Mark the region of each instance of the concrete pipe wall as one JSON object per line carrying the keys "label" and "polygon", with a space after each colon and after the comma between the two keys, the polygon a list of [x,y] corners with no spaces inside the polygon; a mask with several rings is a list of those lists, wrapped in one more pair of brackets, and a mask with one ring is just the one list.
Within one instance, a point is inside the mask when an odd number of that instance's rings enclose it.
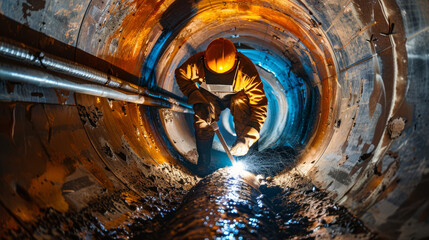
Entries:
{"label": "concrete pipe wall", "polygon": [[[317,186],[328,191],[333,198],[383,236],[390,238],[422,238],[428,235],[429,198],[425,190],[428,186],[428,93],[428,71],[429,3],[424,0],[331,0],[323,1],[303,0],[195,1],[187,0],[167,1],[145,0],[87,0],[83,1],[19,0],[0,2],[2,41],[11,41],[84,64],[150,89],[168,91],[182,97],[174,78],[174,70],[188,57],[205,48],[211,40],[222,36],[229,39],[256,64],[269,99],[269,117],[261,132],[260,149],[287,146],[303,150],[296,161],[296,169],[313,180]],[[3,229],[18,229],[31,233],[38,219],[49,214],[42,210],[48,208],[64,213],[74,209],[83,209],[98,197],[111,194],[138,198],[150,195],[149,187],[140,180],[149,178],[148,167],[154,165],[188,166],[197,160],[190,115],[67,92],[1,81],[1,179],[0,210]],[[230,114],[222,115],[220,127],[229,143],[234,139]],[[192,179],[192,174],[185,169],[179,171],[183,178]],[[220,143],[215,142],[213,150],[222,158]],[[180,179],[165,175],[173,185]],[[99,218],[109,221],[102,213]]]}

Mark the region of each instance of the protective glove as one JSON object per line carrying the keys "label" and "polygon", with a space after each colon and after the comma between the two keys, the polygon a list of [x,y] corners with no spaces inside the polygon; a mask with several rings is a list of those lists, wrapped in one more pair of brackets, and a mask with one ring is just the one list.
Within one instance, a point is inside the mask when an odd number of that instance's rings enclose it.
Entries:
{"label": "protective glove", "polygon": [[195,103],[193,107],[195,114],[202,119],[207,122],[208,126],[209,125],[215,120],[215,108],[213,104],[209,103]]}
{"label": "protective glove", "polygon": [[249,147],[245,142],[241,141],[236,141],[232,147],[230,151],[232,155],[237,156],[242,156],[246,155],[249,150]]}
{"label": "protective glove", "polygon": [[246,127],[242,134],[238,137],[236,141],[233,145],[230,151],[232,155],[237,156],[243,156],[247,154],[248,152],[250,147],[259,139],[260,135],[258,130],[252,127],[248,126],[249,127]]}

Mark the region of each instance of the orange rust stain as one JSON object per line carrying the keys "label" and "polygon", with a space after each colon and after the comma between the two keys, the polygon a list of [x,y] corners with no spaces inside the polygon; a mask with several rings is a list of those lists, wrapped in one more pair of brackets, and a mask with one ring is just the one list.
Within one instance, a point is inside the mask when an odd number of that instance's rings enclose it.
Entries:
{"label": "orange rust stain", "polygon": [[395,190],[399,182],[399,178],[394,178],[396,179],[392,181],[389,185],[378,197],[376,201],[377,202],[382,200],[386,198],[387,198],[388,195]]}
{"label": "orange rust stain", "polygon": [[[132,213],[130,212],[126,212],[124,213],[120,216],[116,218],[106,222],[104,222],[104,227],[107,229],[111,229],[115,228],[120,227],[124,228],[128,230],[128,223],[132,222],[134,217],[138,217],[141,214],[145,215],[150,213],[143,209],[138,209]],[[140,205],[140,201],[139,200],[140,196],[136,195],[134,192],[128,191],[129,192],[125,192],[121,193],[121,197],[127,204],[139,206]]]}
{"label": "orange rust stain", "polygon": [[382,162],[379,162],[375,170],[376,174],[372,175],[370,179],[366,183],[365,185],[354,191],[356,197],[362,206],[370,204],[374,202],[377,202],[387,197],[396,187],[399,182],[399,178],[392,179],[399,167],[399,160],[397,159],[388,166],[384,173],[380,173],[381,169]]}
{"label": "orange rust stain", "polygon": [[112,229],[117,227],[123,224],[129,220],[132,213],[126,212],[119,217],[105,223],[104,222],[104,227],[107,229]]}
{"label": "orange rust stain", "polygon": [[33,221],[36,217],[40,215],[40,212],[36,205],[32,205],[31,207],[23,205],[17,205],[10,209],[13,213],[15,215],[21,220],[25,222]]}
{"label": "orange rust stain", "polygon": [[[128,13],[121,22],[121,26],[112,33],[107,40],[103,50],[103,58],[109,62],[133,74],[138,75],[140,74],[144,51],[147,47],[148,39],[151,35],[150,33],[162,14],[161,9],[163,1],[150,1],[146,0],[140,1],[136,0],[129,4]],[[118,50],[113,53],[109,53],[110,44],[114,39],[118,39]],[[112,6],[111,9],[111,15],[116,14],[117,9]]]}
{"label": "orange rust stain", "polygon": [[[164,143],[163,139],[159,137],[158,129],[153,129],[153,127],[150,123],[151,120],[146,118],[146,113],[142,113],[140,110],[140,106],[136,104],[127,104],[126,107],[127,116],[120,115],[120,111],[115,111],[116,116],[119,116],[123,118],[127,118],[127,121],[117,121],[118,118],[108,119],[105,118],[105,123],[111,125],[114,127],[121,126],[124,135],[122,140],[127,142],[131,150],[139,156],[142,160],[152,164],[156,163],[161,164],[167,161],[168,158],[173,158],[168,154],[168,150],[163,148]],[[116,108],[122,109],[123,105],[118,103],[113,105]],[[131,126],[128,121],[133,122]],[[144,115],[145,119],[141,119]],[[106,104],[104,107],[108,107]]]}
{"label": "orange rust stain", "polygon": [[367,186],[367,191],[370,192],[371,192],[379,186],[383,179],[383,176],[377,176],[375,175],[369,182]]}
{"label": "orange rust stain", "polygon": [[140,196],[139,196],[133,192],[123,192],[122,194],[121,192],[121,197],[129,204],[138,204],[139,202]]}
{"label": "orange rust stain", "polygon": [[107,176],[103,167],[102,169],[98,164],[93,161],[89,161],[89,159],[81,159],[80,161],[85,167],[96,179],[100,184],[110,191],[114,191],[114,187],[111,181]]}
{"label": "orange rust stain", "polygon": [[2,207],[0,207],[0,227],[1,225],[0,232],[0,236],[8,236],[5,234],[8,234],[10,230],[11,231],[15,231],[20,229],[21,227],[11,215]]}
{"label": "orange rust stain", "polygon": [[370,178],[365,188],[361,189],[358,194],[358,198],[363,200],[368,199],[369,196],[374,193],[383,181],[384,180],[384,176],[373,175],[371,179]]}
{"label": "orange rust stain", "polygon": [[[24,222],[28,222],[33,221],[40,215],[39,207],[33,202],[31,196],[24,199],[18,191],[18,186],[22,187],[21,188],[21,193],[28,194],[28,190],[27,192],[26,189],[22,189],[28,185],[24,182],[17,183],[16,179],[20,177],[13,174],[4,174],[2,180],[3,183],[8,183],[8,186],[2,185],[3,195],[3,201],[5,202],[5,206],[19,219]],[[13,188],[16,183],[16,189]]]}
{"label": "orange rust stain", "polygon": [[32,179],[28,192],[33,199],[37,202],[39,206],[46,208],[51,207],[61,212],[65,212],[68,210],[69,206],[62,194],[62,186],[65,181],[66,177],[71,173],[72,169],[76,163],[72,166],[70,166],[70,163],[65,164],[65,156],[58,153],[56,154],[52,154],[50,159],[47,163],[45,172],[37,178]]}
{"label": "orange rust stain", "polygon": [[[174,160],[168,152],[169,152],[167,148],[159,137],[156,137],[160,134],[152,133],[152,129],[150,125],[149,123],[150,121],[147,117],[145,113],[142,111],[140,111],[140,115],[139,120],[142,131],[144,135],[147,148],[146,149],[151,157],[156,163],[161,164],[167,162],[174,162]],[[162,148],[162,152],[160,148],[160,146]],[[151,129],[149,132],[148,129]]]}
{"label": "orange rust stain", "polygon": [[9,230],[13,231],[14,230],[18,230],[20,226],[18,224],[12,217],[8,217],[8,219],[3,219],[1,220],[1,224],[0,235],[3,236],[7,236],[5,235]]}

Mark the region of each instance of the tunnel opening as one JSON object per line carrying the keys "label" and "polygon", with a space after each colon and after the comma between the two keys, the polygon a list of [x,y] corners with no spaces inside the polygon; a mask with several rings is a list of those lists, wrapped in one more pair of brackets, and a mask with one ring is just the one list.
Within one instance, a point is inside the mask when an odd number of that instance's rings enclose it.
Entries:
{"label": "tunnel opening", "polygon": [[[244,8],[238,3],[230,2],[226,4],[215,2],[209,3],[202,1],[192,8],[183,6],[180,10],[171,5],[175,12],[181,12],[184,17],[168,28],[168,33],[162,32],[170,38],[160,37],[164,51],[159,51],[160,47],[154,46],[156,54],[146,61],[151,64],[156,58],[158,65],[152,69],[155,73],[150,81],[157,81],[157,85],[180,96],[182,94],[175,83],[173,74],[175,69],[189,56],[203,50],[211,40],[221,36],[228,38],[234,42],[238,50],[255,62],[263,81],[269,100],[269,116],[261,131],[259,150],[278,147],[308,148],[305,152],[315,154],[323,152],[323,146],[319,146],[319,138],[326,137],[330,134],[315,134],[319,131],[326,131],[327,122],[332,121],[334,113],[335,79],[336,72],[332,66],[333,61],[327,39],[318,32],[305,31],[319,26],[305,8],[294,4],[286,5],[282,12],[257,4],[247,4]],[[175,149],[188,160],[195,163],[197,159],[193,134],[192,119],[173,114],[175,118],[167,117],[172,115],[167,111],[161,111],[161,118],[170,120],[162,123],[166,133]],[[220,128],[230,146],[235,139],[230,115],[227,110],[221,117]],[[215,139],[214,150],[215,161],[221,162],[226,159],[222,145]],[[220,15],[223,20],[219,25],[214,19]],[[301,14],[288,14],[292,9]],[[187,129],[183,128],[183,123],[187,123]],[[331,63],[331,68],[326,67]]]}
{"label": "tunnel opening", "polygon": [[[289,226],[312,230],[335,229],[333,219],[341,220],[341,213],[349,212],[360,219],[347,221],[357,230],[364,224],[384,238],[423,239],[428,236],[428,197],[424,190],[427,185],[427,103],[427,71],[428,3],[423,0],[410,2],[405,0],[251,1],[113,1],[89,0],[67,4],[48,0],[39,2],[21,0],[17,2],[5,1],[0,4],[0,19],[7,27],[1,29],[1,137],[2,147],[1,160],[0,211],[3,236],[44,238],[50,236],[132,237],[132,231],[150,235],[151,228],[166,232],[175,228],[160,224],[167,215],[177,209],[187,193],[199,181],[189,169],[197,162],[191,114],[179,112],[189,109],[174,79],[174,69],[190,56],[205,49],[210,40],[222,36],[232,40],[238,49],[255,63],[269,97],[269,116],[261,134],[260,151],[248,158],[248,164],[257,166],[254,172],[271,178],[257,177],[264,187],[256,187],[273,201],[275,212],[285,213],[280,219],[287,219],[287,214],[296,213]],[[48,63],[49,54],[77,62],[86,67],[97,69],[104,82],[95,86],[94,90],[101,89],[129,99],[132,92],[137,104],[112,98],[84,94],[76,89],[89,83],[68,73],[53,71]],[[30,71],[39,75],[26,74],[27,78],[66,80],[73,84],[75,90],[41,87],[23,81],[23,73]],[[220,127],[230,145],[235,138],[230,115],[226,112],[222,115]],[[11,60],[6,44],[11,42],[19,48],[31,49],[30,54]],[[268,158],[277,160],[275,169],[262,169],[254,163]],[[217,140],[211,153],[226,165],[226,158]],[[301,207],[300,202],[326,212],[305,215],[311,208]],[[33,62],[22,63],[22,57],[31,57]],[[307,232],[302,232],[299,237],[314,236]],[[218,228],[228,230],[228,224],[224,223]],[[210,181],[223,174],[221,169]],[[181,219],[168,219],[174,224]],[[282,189],[270,195],[276,187]],[[339,236],[350,233],[350,228]]]}

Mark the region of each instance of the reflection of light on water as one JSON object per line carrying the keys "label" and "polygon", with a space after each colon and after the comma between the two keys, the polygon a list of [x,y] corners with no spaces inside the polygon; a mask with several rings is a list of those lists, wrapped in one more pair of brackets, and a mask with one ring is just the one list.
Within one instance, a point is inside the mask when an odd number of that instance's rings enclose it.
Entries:
{"label": "reflection of light on water", "polygon": [[[245,229],[252,234],[258,229],[260,223],[257,217],[262,217],[262,214],[258,214],[254,217],[249,216],[245,217],[237,217],[247,211],[252,211],[253,205],[254,203],[248,201],[243,193],[244,193],[243,182],[250,173],[245,170],[246,168],[245,163],[241,162],[235,162],[228,170],[230,175],[225,183],[225,189],[228,189],[223,196],[219,196],[215,201],[218,206],[217,211],[231,218],[229,219],[221,218],[216,221],[217,230],[216,231],[217,235],[216,240],[231,239],[245,239],[240,233],[241,229]],[[261,207],[262,201],[260,196],[257,200],[257,207]]]}
{"label": "reflection of light on water", "polygon": [[[239,193],[238,191],[240,190],[239,187],[239,179],[235,177],[226,182],[228,183],[227,189],[228,189],[227,195],[226,193],[225,198],[227,200],[231,200],[234,202],[239,202],[240,198]],[[224,202],[228,204],[228,201]]]}

